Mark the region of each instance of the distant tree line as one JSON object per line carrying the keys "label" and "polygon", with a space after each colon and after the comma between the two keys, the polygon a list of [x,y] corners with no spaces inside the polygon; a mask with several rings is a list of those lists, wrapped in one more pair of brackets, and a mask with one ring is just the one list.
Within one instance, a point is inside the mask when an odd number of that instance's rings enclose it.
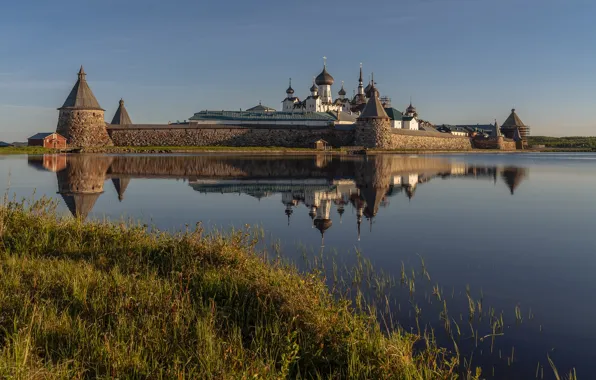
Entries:
{"label": "distant tree line", "polygon": [[529,136],[528,141],[530,146],[535,145],[543,145],[547,148],[558,148],[573,149],[592,150],[596,151],[596,137],[584,137],[580,136],[566,137],[533,136],[532,136]]}

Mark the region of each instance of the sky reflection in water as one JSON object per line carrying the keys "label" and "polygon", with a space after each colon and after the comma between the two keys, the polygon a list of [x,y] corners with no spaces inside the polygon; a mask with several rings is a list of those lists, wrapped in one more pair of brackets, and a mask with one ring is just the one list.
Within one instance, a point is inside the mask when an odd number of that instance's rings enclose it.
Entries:
{"label": "sky reflection in water", "polygon": [[[377,267],[399,279],[402,261],[407,268],[417,268],[423,256],[433,284],[417,289],[421,298],[417,300],[428,322],[437,325],[440,304],[424,302],[431,289],[430,285],[438,283],[448,295],[456,294],[450,307],[452,315],[467,314],[466,284],[476,297],[482,292],[484,306],[503,311],[511,326],[499,340],[499,348],[510,351],[515,346],[515,360],[512,368],[495,362],[497,378],[534,378],[537,360],[545,364],[548,351],[562,371],[575,366],[581,379],[596,371],[596,358],[591,349],[596,341],[596,331],[592,326],[596,311],[592,298],[596,291],[595,268],[596,237],[593,230],[596,223],[596,154],[461,155],[346,157],[317,156],[273,157],[210,155],[67,156],[53,155],[21,157],[5,155],[0,162],[0,177],[4,186],[19,197],[44,194],[59,199],[61,211],[90,219],[107,217],[115,221],[126,215],[164,229],[180,229],[201,221],[208,226],[227,227],[260,224],[271,239],[280,241],[285,254],[299,261],[300,245],[310,247],[313,252],[335,252],[348,264],[354,262],[354,252],[358,249]],[[515,328],[513,318],[516,304],[527,317],[530,309],[535,318]],[[409,300],[398,292],[396,302],[406,309]],[[413,320],[403,310],[402,323],[406,328]],[[551,373],[545,367],[545,379]]]}

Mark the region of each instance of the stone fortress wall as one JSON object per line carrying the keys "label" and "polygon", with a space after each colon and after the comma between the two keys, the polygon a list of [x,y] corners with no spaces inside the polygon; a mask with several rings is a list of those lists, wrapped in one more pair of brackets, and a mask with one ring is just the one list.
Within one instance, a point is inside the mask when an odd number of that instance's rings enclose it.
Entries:
{"label": "stone fortress wall", "polygon": [[322,139],[326,141],[332,146],[336,147],[352,145],[353,139],[353,132],[349,130],[339,130],[331,128],[283,127],[247,127],[235,126],[222,127],[218,125],[201,125],[200,127],[191,125],[179,126],[165,126],[152,128],[148,127],[137,128],[133,125],[129,126],[108,127],[108,132],[115,146],[219,146],[242,147],[265,147],[269,146],[280,147],[312,148],[315,141]]}
{"label": "stone fortress wall", "polygon": [[[243,125],[241,120],[229,121],[238,124],[218,123],[207,120],[182,124],[154,125],[133,124],[124,106],[124,101],[120,100],[118,109],[110,125],[104,121],[104,112],[88,85],[83,67],[78,72],[78,80],[60,110],[56,132],[64,136],[71,147],[132,146],[205,146],[313,148],[317,140],[325,140],[332,148],[352,146],[385,150],[431,150],[460,151],[474,148],[475,139],[436,132],[391,128],[391,121],[379,99],[379,93],[372,80],[371,94],[355,125],[351,126],[328,124],[325,119],[321,125],[315,126],[309,120],[301,121],[305,125],[293,125],[257,124]],[[479,148],[513,150],[510,143],[500,137],[492,141],[481,141]],[[407,113],[416,116],[415,108],[410,105]],[[507,121],[505,125],[521,124],[521,121]],[[511,118],[518,120],[514,109]]]}
{"label": "stone fortress wall", "polygon": [[400,150],[433,150],[462,151],[474,149],[495,149],[511,151],[516,149],[514,141],[501,138],[501,142],[491,139],[480,140],[440,133],[397,129],[373,128],[369,125],[355,127],[361,128],[360,135],[357,130],[326,128],[309,128],[265,127],[261,128],[247,127],[227,127],[204,125],[199,127],[191,125],[174,126],[170,125],[137,127],[132,126],[108,126],[107,131],[115,146],[218,146],[241,147],[281,147],[312,148],[315,141],[322,139],[334,147],[354,146],[375,147],[379,149]]}

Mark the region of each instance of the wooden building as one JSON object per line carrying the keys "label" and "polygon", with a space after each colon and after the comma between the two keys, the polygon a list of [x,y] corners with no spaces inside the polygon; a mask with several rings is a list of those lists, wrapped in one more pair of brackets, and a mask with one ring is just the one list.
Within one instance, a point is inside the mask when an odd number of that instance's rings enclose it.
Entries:
{"label": "wooden building", "polygon": [[67,141],[65,137],[55,132],[49,133],[38,133],[28,139],[28,146],[40,146],[46,148],[61,149],[65,149],[67,145]]}
{"label": "wooden building", "polygon": [[328,142],[322,139],[318,139],[314,144],[314,148],[318,150],[327,150],[328,148]]}

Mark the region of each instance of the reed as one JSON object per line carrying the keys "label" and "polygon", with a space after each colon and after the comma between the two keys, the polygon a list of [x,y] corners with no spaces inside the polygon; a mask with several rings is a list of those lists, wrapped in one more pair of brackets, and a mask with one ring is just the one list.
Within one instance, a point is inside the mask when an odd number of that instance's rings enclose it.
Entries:
{"label": "reed", "polygon": [[[457,377],[458,357],[435,345],[433,335],[408,334],[399,328],[383,330],[377,319],[379,310],[364,303],[356,309],[352,300],[332,294],[321,271],[302,273],[281,259],[268,260],[266,253],[257,249],[263,231],[249,227],[226,234],[205,232],[199,223],[194,229],[174,234],[134,223],[83,222],[77,219],[56,217],[54,203],[45,199],[31,201],[5,201],[0,211],[0,378],[373,378],[426,379]],[[373,284],[370,263],[355,268],[354,280]],[[414,344],[423,340],[424,347],[415,351]],[[280,248],[275,244],[269,248],[276,254]]]}

